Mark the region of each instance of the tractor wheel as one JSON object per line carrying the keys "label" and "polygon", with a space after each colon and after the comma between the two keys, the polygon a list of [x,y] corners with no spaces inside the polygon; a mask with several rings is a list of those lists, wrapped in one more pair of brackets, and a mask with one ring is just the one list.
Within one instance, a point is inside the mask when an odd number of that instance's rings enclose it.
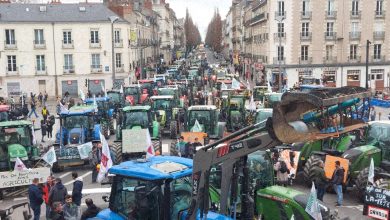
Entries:
{"label": "tractor wheel", "polygon": [[[366,189],[368,182],[369,167],[367,167],[360,171],[357,177],[356,176],[355,186],[357,198],[361,201],[363,202]],[[381,173],[386,172],[381,168],[379,167],[375,167],[374,172],[375,173]],[[377,176],[375,177],[374,175],[374,181],[379,180],[379,177]]]}
{"label": "tractor wheel", "polygon": [[175,121],[171,121],[170,124],[170,137],[171,139],[175,139],[177,138],[178,130],[177,122]]}
{"label": "tractor wheel", "polygon": [[161,138],[158,140],[152,140],[152,145],[154,149],[155,153],[156,155],[158,151],[159,152],[161,156],[162,152],[162,143]]}
{"label": "tractor wheel", "polygon": [[114,144],[110,146],[110,148],[111,150],[114,155],[115,160],[114,162],[113,160],[114,164],[119,164],[121,163],[123,159],[122,154],[122,143],[120,142],[119,142],[112,143]]}
{"label": "tractor wheel", "polygon": [[109,130],[109,128],[107,124],[103,123],[101,126],[102,132],[105,138],[108,139],[109,139],[109,133],[110,135]]}
{"label": "tractor wheel", "polygon": [[378,188],[390,189],[390,179],[385,179],[382,178],[378,179],[376,182],[375,180],[374,186]]}
{"label": "tractor wheel", "polygon": [[175,140],[171,142],[170,149],[170,155],[173,156],[177,156],[179,155],[178,152],[176,144],[177,144],[177,140]]}
{"label": "tractor wheel", "polygon": [[36,168],[47,167],[48,165],[48,164],[41,160],[37,162],[34,167]]}
{"label": "tractor wheel", "polygon": [[52,167],[52,172],[54,173],[58,173],[63,171],[64,169],[64,167],[59,165],[58,162],[55,162]]}
{"label": "tractor wheel", "polygon": [[115,126],[114,124],[114,120],[116,119],[111,119],[109,125],[110,135],[114,135],[115,133],[116,124]]}
{"label": "tractor wheel", "polygon": [[313,172],[316,167],[320,167],[319,166],[320,161],[322,161],[321,157],[317,155],[311,155],[310,157],[305,164],[305,165],[303,169],[303,174],[304,180],[307,186],[310,187],[311,187],[313,179],[314,179],[314,172]]}

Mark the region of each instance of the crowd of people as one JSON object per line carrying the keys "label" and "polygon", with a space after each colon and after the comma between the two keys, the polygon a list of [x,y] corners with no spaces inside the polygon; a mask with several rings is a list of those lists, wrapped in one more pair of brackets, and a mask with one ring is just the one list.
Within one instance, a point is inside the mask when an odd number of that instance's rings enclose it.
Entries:
{"label": "crowd of people", "polygon": [[47,220],[84,220],[95,217],[101,209],[94,205],[92,199],[87,198],[85,201],[87,208],[82,213],[81,206],[83,183],[83,179],[79,177],[77,172],[72,172],[73,181],[74,179],[72,192],[70,194],[62,182],[61,178],[54,178],[53,176],[49,176],[45,184],[39,184],[39,179],[37,178],[33,179],[32,183],[29,187],[28,194],[30,205],[34,215],[34,220],[39,220],[41,216],[41,209],[44,202],[46,209],[45,216]]}
{"label": "crowd of people", "polygon": [[188,142],[185,141],[183,136],[181,136],[176,144],[176,149],[180,157],[190,158],[192,159],[196,151],[196,148],[203,145],[199,140],[197,137],[195,137],[193,142],[192,143],[190,139]]}

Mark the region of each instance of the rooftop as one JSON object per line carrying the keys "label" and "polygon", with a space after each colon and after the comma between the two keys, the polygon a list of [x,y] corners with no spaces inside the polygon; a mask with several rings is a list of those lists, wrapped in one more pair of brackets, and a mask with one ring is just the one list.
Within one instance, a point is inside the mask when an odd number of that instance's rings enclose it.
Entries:
{"label": "rooftop", "polygon": [[127,106],[123,108],[123,109],[124,112],[128,111],[141,110],[146,110],[146,111],[150,109],[152,107],[150,106]]}

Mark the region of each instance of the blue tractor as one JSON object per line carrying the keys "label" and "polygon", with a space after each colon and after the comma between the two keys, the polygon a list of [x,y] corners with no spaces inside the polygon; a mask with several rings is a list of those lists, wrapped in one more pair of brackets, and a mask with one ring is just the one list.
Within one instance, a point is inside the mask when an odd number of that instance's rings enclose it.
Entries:
{"label": "blue tractor", "polygon": [[56,140],[54,146],[56,154],[57,160],[53,165],[52,170],[54,172],[58,172],[62,171],[64,167],[69,166],[74,166],[83,165],[88,163],[88,159],[81,159],[77,146],[89,142],[93,140],[100,140],[100,136],[101,126],[100,124],[95,123],[95,108],[92,106],[84,106],[75,106],[67,110],[60,112],[60,128],[56,135]]}
{"label": "blue tractor", "polygon": [[84,101],[86,105],[95,107],[94,104],[95,100],[96,101],[97,107],[97,111],[95,115],[95,119],[101,126],[102,133],[105,137],[107,140],[111,134],[115,134],[114,123],[114,114],[115,110],[114,106],[111,105],[110,98],[108,97],[97,97],[95,98],[88,98]]}

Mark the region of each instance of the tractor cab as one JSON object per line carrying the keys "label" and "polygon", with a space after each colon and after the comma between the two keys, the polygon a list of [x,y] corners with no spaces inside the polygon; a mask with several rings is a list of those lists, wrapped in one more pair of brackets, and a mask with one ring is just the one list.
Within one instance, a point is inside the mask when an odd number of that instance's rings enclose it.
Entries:
{"label": "tractor cab", "polygon": [[254,101],[259,101],[263,102],[265,97],[265,95],[268,91],[268,87],[266,86],[255,86],[253,89],[253,97]]}
{"label": "tractor cab", "polygon": [[245,107],[245,103],[246,97],[242,95],[233,95],[226,99],[223,100],[222,115],[224,119],[227,123],[227,127],[228,131],[236,131],[244,127],[245,125],[246,112]]}
{"label": "tractor cab", "polygon": [[128,105],[136,105],[141,103],[141,90],[140,86],[136,85],[131,85],[127,87],[124,87],[123,89],[124,91],[123,96],[125,100],[125,104]]}
{"label": "tractor cab", "polygon": [[178,106],[183,107],[183,103],[180,103],[180,96],[178,87],[165,87],[163,88],[158,88],[157,92],[158,96],[173,96],[175,102],[175,107]]}
{"label": "tractor cab", "polygon": [[10,106],[8,105],[0,105],[0,122],[6,121],[10,120],[9,115]]}
{"label": "tractor cab", "polygon": [[128,106],[130,107],[125,107],[123,110],[122,120],[121,121],[122,129],[133,129],[134,127],[138,127],[144,129],[151,127],[152,118],[151,111],[151,107],[149,106]]}
{"label": "tractor cab", "polygon": [[96,101],[98,111],[97,114],[100,117],[105,117],[105,115],[113,116],[112,115],[113,111],[114,110],[110,108],[110,98],[108,97],[97,97],[95,98],[88,98],[84,101],[87,106],[93,106],[95,101]]}
{"label": "tractor cab", "polygon": [[146,80],[140,80],[138,81],[140,85],[141,93],[142,94],[149,94],[147,95],[152,96],[154,94],[153,91],[155,84],[155,82],[154,81],[149,79],[144,79]]}
{"label": "tractor cab", "polygon": [[185,121],[184,130],[194,132],[202,132],[207,133],[209,138],[217,138],[223,136],[224,129],[225,123],[218,123],[219,116],[219,112],[215,106],[211,105],[196,105],[188,108],[185,117]]}
{"label": "tractor cab", "polygon": [[273,107],[276,103],[281,101],[283,93],[265,93],[265,97],[264,102],[263,104],[264,108],[273,108]]}
{"label": "tractor cab", "polygon": [[109,104],[110,106],[110,108],[115,109],[116,113],[117,111],[117,110],[123,106],[123,97],[121,92],[120,91],[112,90],[107,92],[107,95],[110,100]]}

